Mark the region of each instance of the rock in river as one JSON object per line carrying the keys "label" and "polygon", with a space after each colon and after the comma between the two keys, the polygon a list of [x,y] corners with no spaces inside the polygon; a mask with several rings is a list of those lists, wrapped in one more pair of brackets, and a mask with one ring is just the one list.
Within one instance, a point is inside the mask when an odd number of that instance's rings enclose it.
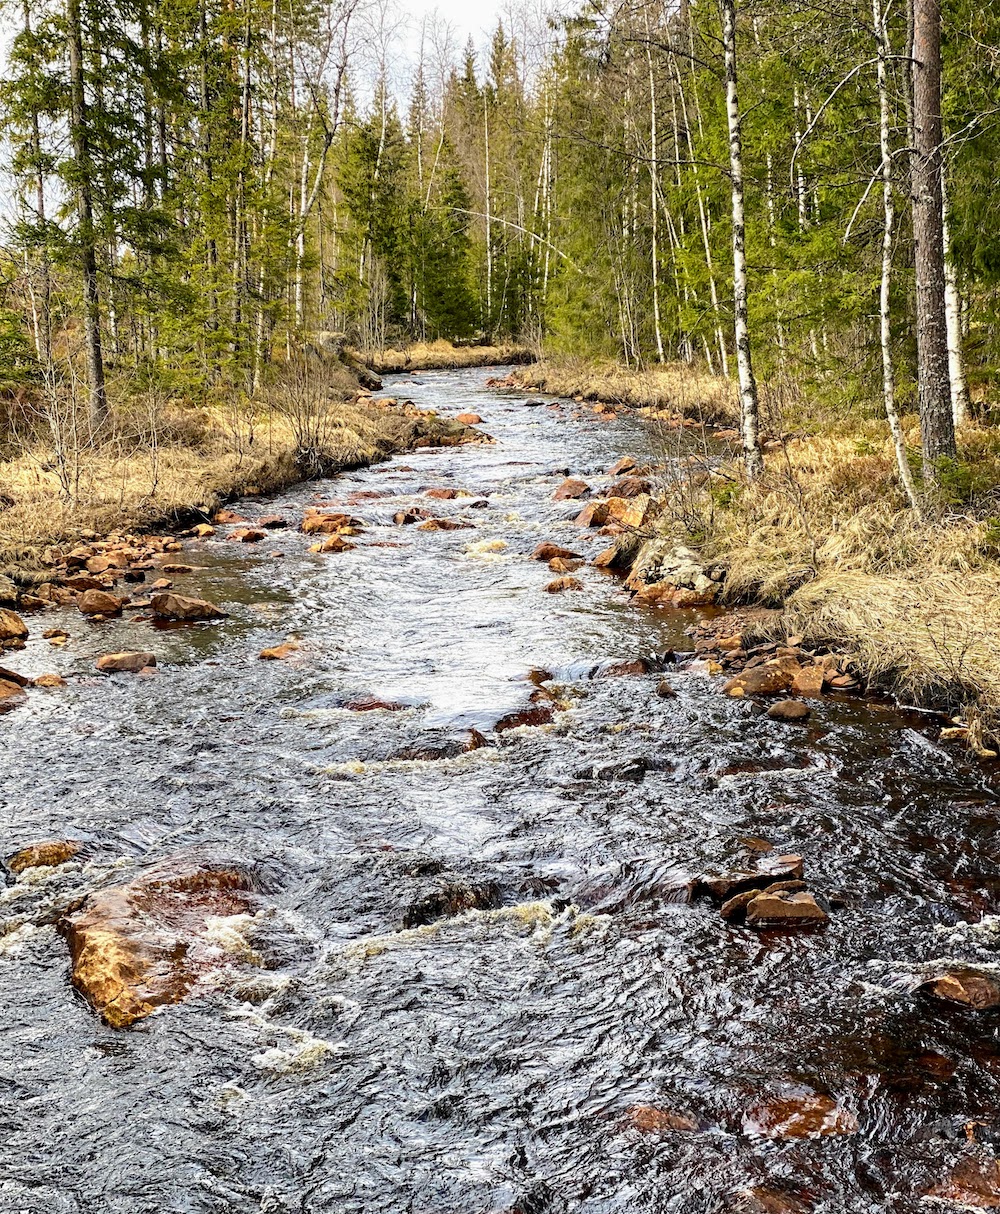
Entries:
{"label": "rock in river", "polygon": [[83,592],[77,600],[77,606],[81,614],[93,616],[99,615],[106,616],[114,616],[120,614],[126,600],[118,596],[102,590],[91,589]]}
{"label": "rock in river", "polygon": [[151,652],[121,652],[102,656],[97,659],[96,666],[99,671],[107,673],[123,672],[136,673],[143,669],[156,666],[157,662],[156,656]]}
{"label": "rock in river", "polygon": [[556,558],[569,559],[579,559],[581,554],[577,553],[551,542],[541,542],[530,555],[530,559],[547,562]]}
{"label": "rock in river", "polygon": [[804,891],[796,892],[777,890],[761,892],[749,902],[746,912],[747,926],[764,927],[819,925],[826,922],[829,918],[810,893]]}
{"label": "rock in river", "polygon": [[77,840],[50,840],[37,841],[21,849],[5,860],[5,865],[10,872],[19,874],[29,868],[40,867],[56,867],[70,860],[80,851],[82,844]]}
{"label": "rock in river", "polygon": [[925,1195],[935,1203],[953,1209],[1000,1209],[1000,1162],[984,1151],[964,1156],[958,1161],[947,1176]]}
{"label": "rock in river", "polygon": [[180,595],[172,592],[164,592],[151,596],[151,605],[154,615],[162,619],[185,621],[195,621],[223,618],[228,614],[209,601]]}
{"label": "rock in river", "polygon": [[770,1097],[750,1107],[744,1114],[743,1129],[748,1136],[775,1139],[798,1139],[834,1135],[854,1134],[858,1129],[858,1121],[855,1115],[843,1107],[828,1094],[812,1093]]}
{"label": "rock in river", "polygon": [[235,865],[206,863],[181,857],[165,862],[123,886],[101,890],[89,896],[81,910],[59,924],[70,946],[73,982],[111,1027],[125,1027],[149,1015],[159,1006],[180,1002],[199,985],[209,985],[228,957],[209,937],[209,920],[248,913],[254,900],[249,874]]}
{"label": "rock in river", "polygon": [[0,608],[0,645],[10,642],[23,641],[28,637],[29,631],[22,618],[15,612],[6,608]]}
{"label": "rock in river", "polygon": [[798,721],[808,719],[811,715],[809,707],[801,701],[788,699],[776,702],[767,711],[767,715],[770,719],[789,721]]}
{"label": "rock in river", "polygon": [[920,984],[916,989],[922,993],[940,1000],[961,1004],[979,1010],[997,1007],[1000,1003],[1000,981],[995,976],[971,967],[960,967],[956,966],[946,970]]}

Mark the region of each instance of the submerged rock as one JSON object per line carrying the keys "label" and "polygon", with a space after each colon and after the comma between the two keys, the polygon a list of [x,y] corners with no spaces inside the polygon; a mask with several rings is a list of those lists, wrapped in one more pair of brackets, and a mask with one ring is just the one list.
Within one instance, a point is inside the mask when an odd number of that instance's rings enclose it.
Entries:
{"label": "submerged rock", "polygon": [[767,716],[773,720],[798,721],[808,719],[811,714],[809,707],[800,701],[788,699],[777,702],[767,710]]}
{"label": "submerged rock", "polygon": [[643,1133],[661,1134],[671,1132],[697,1132],[700,1128],[698,1122],[690,1116],[677,1113],[665,1108],[651,1105],[634,1105],[626,1109],[625,1116],[629,1125]]}
{"label": "submerged rock", "polygon": [[948,1002],[962,1004],[977,1010],[982,1010],[1000,1006],[1000,978],[972,967],[953,967],[922,983],[916,988],[919,992],[934,998]]}
{"label": "submerged rock", "polygon": [[501,897],[500,887],[494,882],[476,884],[454,881],[442,885],[410,904],[403,917],[403,929],[426,925],[445,917],[451,917],[475,909],[492,909],[500,905]]}
{"label": "submerged rock", "polygon": [[552,542],[541,542],[530,555],[530,559],[547,562],[557,558],[569,560],[574,559],[581,559],[581,554],[565,548]]}
{"label": "submerged rock", "polygon": [[285,660],[300,649],[299,643],[293,641],[289,641],[278,645],[262,649],[258,655],[258,660]]}
{"label": "submerged rock", "polygon": [[990,1154],[965,1155],[956,1163],[949,1174],[926,1193],[925,1198],[961,1209],[1000,1209],[1000,1162]]}
{"label": "submerged rock", "polygon": [[68,861],[77,855],[83,844],[77,840],[54,840],[50,839],[33,843],[19,850],[5,860],[5,866],[12,873],[19,874],[29,868],[40,867],[56,867]]}
{"label": "submerged rock", "polygon": [[209,919],[247,913],[253,905],[252,883],[247,872],[235,865],[202,863],[186,858],[176,858],[155,867],[128,884],[89,895],[82,909],[59,924],[70,948],[73,983],[111,1027],[126,1027],[151,1014],[157,1007],[181,1001],[222,967],[227,956],[208,937]]}
{"label": "submerged rock", "polygon": [[778,1096],[763,1100],[746,1110],[743,1120],[743,1132],[749,1136],[783,1140],[810,1138],[833,1135],[848,1135],[856,1133],[859,1127],[857,1117],[828,1095],[816,1093],[798,1095]]}
{"label": "submerged rock", "polygon": [[157,661],[155,654],[148,652],[120,652],[99,657],[95,663],[98,670],[107,673],[123,672],[136,673],[146,668],[156,667]]}
{"label": "submerged rock", "polygon": [[577,578],[569,576],[564,576],[555,579],[548,583],[544,588],[545,591],[552,594],[567,591],[579,591],[584,589],[584,583]]}

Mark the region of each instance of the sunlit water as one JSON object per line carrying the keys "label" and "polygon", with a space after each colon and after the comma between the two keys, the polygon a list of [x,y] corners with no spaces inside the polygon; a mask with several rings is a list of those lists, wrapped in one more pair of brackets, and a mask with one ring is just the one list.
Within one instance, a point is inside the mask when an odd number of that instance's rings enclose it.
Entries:
{"label": "sunlit water", "polygon": [[[239,508],[249,517],[280,511],[295,525],[312,501],[340,501],[367,524],[354,552],[318,556],[298,531],[276,532],[255,548],[216,539],[188,546],[181,559],[202,567],[175,586],[220,601],[232,614],[223,624],[158,630],[128,621],[91,625],[73,612],[44,616],[45,625],[68,623],[74,640],[59,652],[36,636],[9,664],[74,677],[1,721],[0,815],[4,854],[39,837],[88,839],[85,859],[0,891],[0,1207],[3,1212],[149,1214],[254,1211],[447,1214],[598,1214],[736,1211],[748,1185],[793,1192],[813,1211],[911,1211],[961,1149],[966,1121],[996,1118],[1000,1056],[994,1016],[935,1007],[908,992],[923,963],[942,956],[993,961],[998,903],[997,801],[981,770],[930,740],[915,716],[847,701],[823,703],[805,729],[762,718],[697,671],[669,671],[678,699],[656,698],[657,677],[588,679],[596,663],[681,649],[689,616],[634,608],[613,577],[585,568],[583,593],[544,594],[552,572],[525,556],[544,538],[591,555],[606,541],[573,526],[577,505],[551,500],[566,470],[606,486],[604,470],[622,454],[649,455],[649,440],[636,425],[488,393],[475,371],[401,378],[386,387],[450,414],[476,409],[496,444],[426,452]],[[231,982],[121,1032],[105,1027],[70,986],[66,945],[53,924],[80,896],[190,848],[254,863],[263,892],[255,918],[219,926],[219,947],[233,954]],[[710,903],[675,900],[683,877],[747,865],[747,836],[804,854],[811,889],[836,901],[825,932],[761,934],[725,924]],[[752,1137],[743,1113],[763,1096],[800,1091],[828,1093],[858,1118],[858,1133],[784,1144]],[[408,908],[446,881],[496,882],[501,906],[402,931]],[[491,734],[496,719],[529,703],[531,669],[552,671],[567,708],[550,727]],[[458,486],[480,497],[431,504],[475,528],[432,534],[390,521],[428,486]],[[118,648],[152,648],[161,662],[157,678],[93,676],[94,656]],[[692,1117],[699,1132],[655,1134],[636,1129],[626,1111],[642,1104]],[[475,726],[492,745],[437,762],[398,761],[407,748],[463,743]],[[643,782],[586,779],[590,771],[638,755],[651,763]],[[291,662],[259,662],[257,651],[294,636],[302,647]],[[355,712],[341,706],[364,695],[411,705],[402,711]]]}

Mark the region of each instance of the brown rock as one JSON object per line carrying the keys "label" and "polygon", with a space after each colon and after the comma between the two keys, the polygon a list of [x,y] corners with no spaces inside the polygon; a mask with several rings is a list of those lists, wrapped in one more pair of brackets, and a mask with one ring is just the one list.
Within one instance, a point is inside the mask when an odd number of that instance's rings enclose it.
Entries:
{"label": "brown rock", "polygon": [[0,678],[0,710],[11,709],[19,706],[28,700],[24,690],[19,684]]}
{"label": "brown rock", "polygon": [[600,668],[594,677],[599,678],[629,677],[649,674],[651,669],[650,663],[644,659],[634,659],[610,663]]}
{"label": "brown rock", "polygon": [[748,926],[759,927],[820,924],[828,921],[828,916],[816,902],[815,898],[809,892],[777,892],[771,893],[764,891],[757,895],[747,906],[746,922]]}
{"label": "brown rock", "polygon": [[584,585],[579,579],[569,576],[563,576],[550,581],[543,589],[548,593],[560,593],[566,591],[575,591],[584,589]]}
{"label": "brown rock", "polygon": [[656,695],[661,698],[668,699],[672,699],[677,697],[677,693],[667,679],[663,678],[659,682],[656,689]]}
{"label": "brown rock", "polygon": [[810,1214],[811,1207],[792,1194],[760,1186],[741,1191],[735,1210],[735,1214]]}
{"label": "brown rock", "polygon": [[581,568],[586,563],[580,559],[569,559],[558,557],[552,559],[547,563],[550,570],[557,573],[572,573]]}
{"label": "brown rock", "polygon": [[334,534],[329,536],[320,543],[314,546],[314,550],[323,553],[340,553],[353,550],[357,547],[342,536],[338,534]]}
{"label": "brown rock", "polygon": [[515,710],[502,716],[493,726],[494,732],[499,733],[523,726],[535,727],[551,723],[555,710],[551,705],[543,704],[519,710]]}
{"label": "brown rock", "polygon": [[580,478],[566,478],[557,488],[553,496],[553,500],[558,501],[579,499],[588,496],[591,491],[589,485]]}
{"label": "brown rock", "polygon": [[737,872],[718,877],[704,877],[697,883],[696,892],[709,895],[722,903],[740,893],[750,890],[761,891],[778,880],[802,880],[804,869],[802,857],[798,855],[779,855],[765,857],[756,872]]}
{"label": "brown rock", "polygon": [[127,600],[105,591],[97,590],[87,590],[77,598],[77,609],[84,615],[116,616],[120,614]]}
{"label": "brown rock", "polygon": [[33,681],[30,677],[23,675],[8,668],[0,666],[0,680],[11,683],[21,688],[31,687]]}
{"label": "brown rock", "polygon": [[735,698],[756,695],[778,695],[791,689],[793,674],[770,662],[755,667],[749,667],[725,683],[723,687],[724,693]]}
{"label": "brown rock", "polygon": [[455,420],[463,425],[479,425],[483,420],[481,416],[474,412],[463,412],[456,416]]}
{"label": "brown rock", "polygon": [[472,529],[474,524],[457,519],[440,517],[431,517],[417,526],[417,530],[426,531],[452,531],[462,529]]}
{"label": "brown rock", "polygon": [[609,498],[629,498],[636,497],[642,494],[649,494],[652,490],[652,484],[649,480],[639,477],[626,477],[614,483],[608,491]]}
{"label": "brown rock", "polygon": [[347,532],[356,533],[356,529],[362,525],[359,521],[344,513],[330,513],[308,512],[301,525],[302,532],[306,534],[335,534]]}
{"label": "brown rock", "polygon": [[576,525],[584,527],[600,527],[607,523],[609,516],[609,510],[608,503],[604,501],[595,501],[587,504],[575,519]]}
{"label": "brown rock", "polygon": [[243,523],[248,521],[245,517],[229,509],[223,509],[216,512],[213,518],[214,523],[225,525]]}
{"label": "brown rock", "polygon": [[0,607],[0,644],[11,641],[22,641],[28,638],[29,631],[20,616],[12,610]]}
{"label": "brown rock", "polygon": [[1000,1163],[990,1154],[979,1153],[961,1158],[944,1179],[927,1192],[926,1197],[964,1209],[1000,1209]]}
{"label": "brown rock", "polygon": [[6,859],[5,864],[12,873],[19,874],[30,867],[56,867],[70,860],[80,851],[82,844],[75,840],[44,840],[29,845]]}
{"label": "brown rock", "polygon": [[807,719],[811,715],[809,707],[801,701],[789,699],[776,702],[767,711],[767,716],[773,720],[798,721]]}
{"label": "brown rock", "polygon": [[660,507],[647,492],[632,498],[611,497],[607,500],[608,518],[619,522],[625,527],[638,528],[644,526],[658,514]]}
{"label": "brown rock", "polygon": [[979,1010],[1000,1006],[1000,982],[992,976],[971,967],[955,967],[921,984],[917,990],[933,998],[964,1005]]}
{"label": "brown rock", "polygon": [[207,523],[196,524],[192,529],[192,533],[196,538],[203,539],[210,538],[216,534],[215,528]]}
{"label": "brown rock", "polygon": [[648,1105],[634,1105],[625,1110],[625,1116],[631,1126],[643,1133],[696,1132],[699,1128],[698,1122],[689,1116],[677,1113],[661,1107]]}
{"label": "brown rock", "polygon": [[438,500],[454,500],[460,496],[460,490],[450,487],[438,487],[429,489],[424,492],[424,496]]}
{"label": "brown rock", "polygon": [[592,562],[593,566],[597,568],[614,568],[621,565],[625,559],[622,551],[617,544],[613,544],[596,555]]}
{"label": "brown rock", "polygon": [[253,899],[249,877],[233,865],[213,867],[182,858],[159,865],[129,884],[90,895],[81,910],[60,924],[70,947],[73,982],[111,1027],[125,1027],[147,1016],[159,1006],[180,1002],[199,987],[208,988],[230,959],[205,932],[209,917],[228,917],[250,911]]}
{"label": "brown rock", "polygon": [[259,660],[283,660],[288,658],[300,649],[300,645],[297,642],[289,641],[276,646],[262,649],[258,656]]}
{"label": "brown rock", "polygon": [[340,706],[344,709],[357,712],[378,711],[387,711],[392,712],[405,710],[413,706],[402,702],[391,701],[372,696],[360,696],[345,702]]}
{"label": "brown rock", "polygon": [[289,525],[288,521],[284,516],[277,514],[272,514],[261,518],[256,522],[256,526],[268,530],[286,529]]}
{"label": "brown rock", "polygon": [[74,591],[99,590],[104,588],[104,583],[95,578],[80,574],[68,576],[62,579],[63,586]]}
{"label": "brown rock", "polygon": [[607,470],[609,476],[620,476],[635,469],[637,466],[636,462],[631,456],[624,456]]}
{"label": "brown rock", "polygon": [[194,566],[181,563],[167,563],[161,566],[162,572],[173,575],[183,575],[192,573],[194,570]]}
{"label": "brown rock", "polygon": [[153,592],[172,589],[173,583],[169,578],[159,578],[152,583],[148,588],[150,592]]}
{"label": "brown rock", "polygon": [[67,681],[61,676],[55,673],[45,673],[36,677],[34,681],[34,686],[40,688],[57,688],[67,686]]}
{"label": "brown rock", "polygon": [[816,698],[821,696],[825,677],[823,669],[817,666],[803,666],[800,671],[793,676],[790,690],[797,695]]}
{"label": "brown rock", "polygon": [[530,559],[547,562],[555,558],[570,559],[581,559],[581,554],[577,553],[551,542],[541,542],[530,555]]}
{"label": "brown rock", "polygon": [[858,1118],[826,1094],[810,1093],[805,1095],[769,1098],[750,1107],[743,1116],[743,1131],[750,1136],[784,1140],[855,1134],[858,1129]]}
{"label": "brown rock", "polygon": [[234,532],[227,538],[231,541],[245,543],[256,543],[260,542],[266,538],[266,532],[259,529],[246,528]]}
{"label": "brown rock", "polygon": [[225,618],[227,614],[214,604],[206,600],[183,596],[170,591],[151,595],[150,605],[155,616],[162,619],[185,621],[194,621]]}
{"label": "brown rock", "polygon": [[107,673],[123,672],[136,673],[148,667],[154,667],[158,664],[155,654],[148,652],[122,652],[103,655],[97,659],[96,666],[99,671]]}

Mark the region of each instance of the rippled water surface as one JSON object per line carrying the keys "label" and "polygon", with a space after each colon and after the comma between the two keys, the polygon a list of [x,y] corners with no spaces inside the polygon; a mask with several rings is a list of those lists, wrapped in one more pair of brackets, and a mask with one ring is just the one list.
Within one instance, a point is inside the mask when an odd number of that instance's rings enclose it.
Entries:
{"label": "rippled water surface", "polygon": [[[445,413],[477,410],[496,444],[427,452],[240,507],[249,518],[278,511],[295,524],[313,501],[336,501],[366,522],[354,552],[320,556],[294,528],[251,548],[217,538],[187,545],[177,589],[221,601],[232,614],[222,624],[157,630],[144,623],[88,624],[73,612],[43,617],[73,633],[61,652],[37,638],[8,661],[27,674],[56,669],[74,678],[0,721],[0,818],[4,855],[39,837],[86,839],[84,858],[0,890],[0,1211],[134,1214],[271,1211],[445,1214],[687,1214],[748,1210],[746,1191],[760,1185],[813,1211],[913,1211],[963,1147],[966,1122],[996,1123],[1000,1055],[995,1016],[936,1007],[909,992],[924,964],[941,956],[993,961],[998,922],[997,799],[981,770],[931,741],[916,716],[844,700],[823,702],[805,728],[763,719],[696,670],[670,670],[677,699],[656,698],[657,676],[591,679],[597,663],[682,649],[689,615],[633,608],[614,578],[587,567],[584,592],[545,595],[551,571],[525,557],[544,538],[592,556],[604,541],[573,526],[576,506],[551,500],[566,470],[606,486],[605,470],[622,454],[648,455],[648,440],[634,423],[488,393],[476,372],[426,374],[386,386]],[[54,922],[83,895],[190,849],[253,864],[262,892],[255,916],[218,925],[219,951],[231,954],[231,977],[217,991],[162,1010],[128,1031],[106,1028],[70,986],[66,945]],[[678,900],[685,877],[747,865],[747,839],[803,854],[811,887],[834,905],[825,931],[759,933],[725,924],[712,904]],[[756,1137],[751,1109],[763,1098],[827,1094],[857,1119],[857,1133],[783,1143]],[[435,485],[468,489],[474,497],[432,503],[473,528],[435,533],[392,524],[392,515]],[[444,885],[490,887],[496,906],[403,929]],[[564,708],[550,726],[493,733],[498,718],[526,706],[542,669]],[[138,646],[158,653],[156,678],[92,675],[97,653]],[[652,1130],[636,1107],[671,1111],[696,1130]],[[400,754],[460,751],[475,727],[490,745],[452,757],[409,761]],[[287,662],[259,662],[258,650],[294,637],[302,648]],[[650,768],[640,782],[614,778],[613,765],[638,756]],[[404,705],[398,712],[344,707],[364,696]]]}

